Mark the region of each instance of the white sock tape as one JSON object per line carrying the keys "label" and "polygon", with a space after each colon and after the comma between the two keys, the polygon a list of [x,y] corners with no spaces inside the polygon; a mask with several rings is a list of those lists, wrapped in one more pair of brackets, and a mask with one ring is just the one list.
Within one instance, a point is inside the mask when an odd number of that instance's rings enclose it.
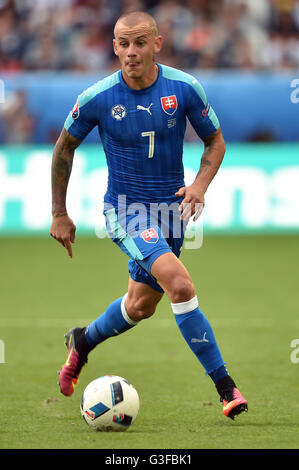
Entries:
{"label": "white sock tape", "polygon": [[121,303],[121,312],[126,322],[131,325],[136,325],[138,322],[131,319],[127,313],[125,306],[125,302],[128,295],[128,293],[125,293],[123,297]]}
{"label": "white sock tape", "polygon": [[171,303],[171,306],[174,314],[182,314],[190,312],[194,310],[198,307],[198,299],[196,295],[195,297],[194,297],[188,301],[179,303]]}

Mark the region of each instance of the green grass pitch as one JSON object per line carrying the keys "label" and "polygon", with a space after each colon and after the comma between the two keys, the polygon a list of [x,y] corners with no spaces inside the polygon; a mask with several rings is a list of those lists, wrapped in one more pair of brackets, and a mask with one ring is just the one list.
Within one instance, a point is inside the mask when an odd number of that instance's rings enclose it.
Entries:
{"label": "green grass pitch", "polygon": [[[196,286],[201,307],[212,324],[229,371],[249,403],[249,411],[232,421],[224,417],[215,387],[187,346],[178,330],[167,298],[163,299],[155,315],[121,336],[108,340],[91,353],[74,395],[68,399],[59,393],[57,372],[65,359],[64,333],[72,326],[86,325],[100,314],[108,304],[127,291],[127,259],[111,241],[78,237],[74,246],[74,259],[68,259],[66,252],[55,240],[44,238],[0,239],[1,280],[0,311],[0,338],[5,348],[5,362],[0,364],[1,385],[0,390],[0,448],[45,449],[77,448],[94,449],[295,449],[299,443],[299,409],[298,388],[299,364],[291,361],[291,341],[299,337],[298,294],[298,236],[266,235],[260,236],[206,236],[201,250],[183,250],[182,260],[189,270]],[[130,429],[124,433],[94,433],[81,418],[79,407],[82,391],[91,380],[105,374],[120,375],[131,381],[138,391],[141,403],[139,415]]]}

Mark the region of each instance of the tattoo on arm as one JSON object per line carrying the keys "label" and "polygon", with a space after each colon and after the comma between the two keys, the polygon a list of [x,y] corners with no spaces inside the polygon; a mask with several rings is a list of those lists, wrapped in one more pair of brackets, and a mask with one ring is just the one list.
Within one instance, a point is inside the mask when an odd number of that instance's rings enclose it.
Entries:
{"label": "tattoo on arm", "polygon": [[201,161],[201,169],[202,167],[211,166],[211,161],[207,159],[209,158],[205,157],[205,154],[203,154]]}
{"label": "tattoo on arm", "polygon": [[225,144],[220,128],[213,134],[203,139],[204,145],[204,151],[201,160],[201,164],[197,176],[200,180],[203,185],[207,187],[217,172],[224,156],[225,150]]}
{"label": "tattoo on arm", "polygon": [[199,171],[199,173],[203,173],[212,168],[208,168],[213,165],[213,157],[217,151],[217,139],[213,138],[210,136],[204,139],[204,151],[201,159],[201,163]]}
{"label": "tattoo on arm", "polygon": [[63,214],[67,214],[66,209],[66,196],[68,184],[71,173],[73,160],[75,149],[79,146],[81,142],[73,137],[64,129],[63,129],[56,143],[53,154],[51,175],[52,179],[52,215],[55,216]]}

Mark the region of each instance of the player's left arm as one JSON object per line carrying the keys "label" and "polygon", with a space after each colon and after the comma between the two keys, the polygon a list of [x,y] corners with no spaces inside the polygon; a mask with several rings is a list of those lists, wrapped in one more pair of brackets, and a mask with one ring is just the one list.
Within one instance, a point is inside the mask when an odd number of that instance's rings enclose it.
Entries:
{"label": "player's left arm", "polygon": [[181,219],[187,220],[194,215],[193,221],[197,219],[201,213],[204,207],[206,190],[219,169],[225,153],[225,142],[220,127],[219,121],[213,109],[208,102],[205,91],[199,82],[192,76],[191,81],[185,91],[186,109],[186,115],[194,129],[204,144],[204,151],[201,160],[200,168],[192,185],[180,188],[176,195],[184,198],[180,205]]}
{"label": "player's left arm", "polygon": [[194,216],[193,220],[196,220],[200,215],[203,209],[205,202],[205,194],[209,185],[218,171],[224,157],[226,146],[220,127],[212,134],[206,137],[202,137],[204,144],[204,151],[201,160],[200,168],[194,181],[190,186],[182,187],[177,191],[176,196],[184,198],[180,204],[181,218],[183,220],[189,220],[190,216]]}

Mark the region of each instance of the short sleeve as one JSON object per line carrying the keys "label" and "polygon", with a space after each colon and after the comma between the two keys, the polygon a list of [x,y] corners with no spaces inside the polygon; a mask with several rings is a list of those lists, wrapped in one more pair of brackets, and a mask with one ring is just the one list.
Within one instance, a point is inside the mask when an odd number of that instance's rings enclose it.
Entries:
{"label": "short sleeve", "polygon": [[218,119],[215,112],[208,102],[205,92],[203,88],[199,82],[194,78],[191,83],[189,87],[189,95],[188,97],[186,113],[189,120],[199,137],[203,138],[213,134],[220,126]]}
{"label": "short sleeve", "polygon": [[64,124],[64,128],[74,137],[81,141],[85,139],[85,138],[98,123],[97,120],[97,103],[96,96],[89,100],[85,98],[87,91],[78,96],[77,100],[72,110],[69,114]]}

